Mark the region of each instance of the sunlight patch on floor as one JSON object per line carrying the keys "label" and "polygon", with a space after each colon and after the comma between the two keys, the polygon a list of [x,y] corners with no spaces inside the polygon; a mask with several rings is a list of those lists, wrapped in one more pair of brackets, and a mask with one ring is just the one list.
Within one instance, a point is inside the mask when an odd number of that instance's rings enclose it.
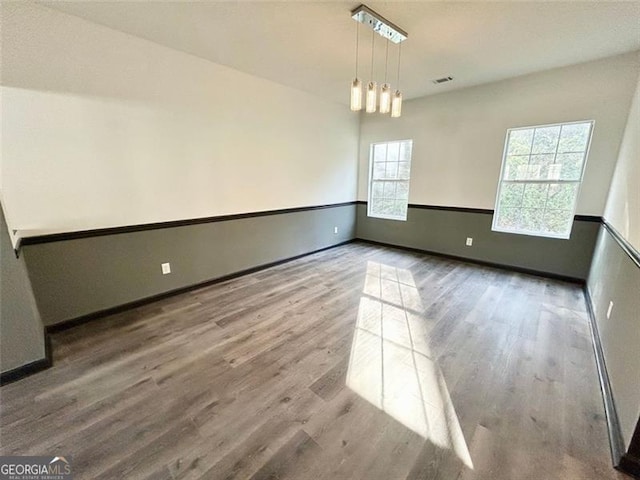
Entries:
{"label": "sunlight patch on floor", "polygon": [[429,336],[422,303],[411,272],[375,262],[369,262],[362,296],[360,301],[346,381],[347,386],[360,396],[410,429],[441,448],[453,450],[469,469],[474,467],[442,373],[432,356],[429,346]]}

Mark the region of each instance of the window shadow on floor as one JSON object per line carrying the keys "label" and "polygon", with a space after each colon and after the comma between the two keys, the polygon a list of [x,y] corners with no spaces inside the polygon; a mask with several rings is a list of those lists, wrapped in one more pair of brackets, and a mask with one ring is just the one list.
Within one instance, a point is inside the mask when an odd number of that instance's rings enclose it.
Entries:
{"label": "window shadow on floor", "polygon": [[410,271],[375,262],[369,260],[362,295],[360,300],[346,380],[346,386],[373,405],[438,447],[450,450],[469,468],[473,468],[473,463],[443,375],[429,347],[429,333],[425,313],[416,284]]}

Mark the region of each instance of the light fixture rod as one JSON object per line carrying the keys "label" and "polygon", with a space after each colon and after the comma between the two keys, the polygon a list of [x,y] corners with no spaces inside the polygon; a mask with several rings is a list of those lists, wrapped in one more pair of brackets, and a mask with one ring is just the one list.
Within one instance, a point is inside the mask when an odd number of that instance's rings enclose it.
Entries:
{"label": "light fixture rod", "polygon": [[388,61],[389,42],[388,38],[386,44],[385,63],[385,71],[384,82],[386,85],[387,81]]}
{"label": "light fixture rod", "polygon": [[404,31],[365,5],[363,4],[351,11],[352,18],[357,21],[372,28],[377,33],[383,37],[397,44],[400,43],[408,38],[408,34]]}
{"label": "light fixture rod", "polygon": [[358,66],[359,46],[359,25],[357,25],[356,30],[356,49],[355,54],[356,52],[355,65],[355,77],[357,80],[358,74]]}
{"label": "light fixture rod", "polygon": [[397,76],[397,82],[396,89],[400,90],[400,74],[401,54],[401,45],[399,45],[398,50],[398,57]]}
{"label": "light fixture rod", "polygon": [[374,54],[375,36],[373,32],[372,33],[371,53],[371,66],[370,81],[373,81],[374,61]]}

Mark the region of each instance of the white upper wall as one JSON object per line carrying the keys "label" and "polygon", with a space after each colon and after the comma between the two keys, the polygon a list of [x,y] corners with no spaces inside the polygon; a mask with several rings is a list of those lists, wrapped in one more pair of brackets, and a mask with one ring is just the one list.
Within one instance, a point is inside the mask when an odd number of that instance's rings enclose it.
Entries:
{"label": "white upper wall", "polygon": [[507,128],[582,120],[595,120],[595,126],[583,183],[577,205],[577,214],[602,215],[640,66],[637,51],[621,56],[547,71],[405,102],[401,118],[394,119],[378,114],[363,114],[361,126],[358,200],[367,200],[369,145],[374,142],[408,138],[414,139],[409,203],[490,209],[494,208]]}
{"label": "white upper wall", "polygon": [[[41,6],[2,3],[2,138],[1,183],[9,226],[26,234],[47,231],[67,231],[348,201],[356,199],[359,116],[337,104]],[[493,209],[506,130],[511,127],[590,119],[596,120],[593,141],[576,213],[602,215],[638,72],[638,52],[405,102],[401,119],[378,115],[361,115],[358,199],[366,200],[370,142],[408,138],[414,139],[410,203]],[[613,212],[606,213],[622,232],[626,231]]]}
{"label": "white upper wall", "polygon": [[639,79],[628,118],[609,194],[604,217],[633,246],[640,251],[640,79]]}
{"label": "white upper wall", "polygon": [[67,231],[352,201],[356,199],[359,118],[342,105],[125,34],[42,6],[13,3],[2,3],[2,139],[1,184],[10,228],[24,231]]}

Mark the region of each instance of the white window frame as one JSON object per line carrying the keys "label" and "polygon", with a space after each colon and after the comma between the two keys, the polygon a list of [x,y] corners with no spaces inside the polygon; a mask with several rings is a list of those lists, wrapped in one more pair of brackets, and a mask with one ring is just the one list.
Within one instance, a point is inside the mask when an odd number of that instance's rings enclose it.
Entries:
{"label": "white window frame", "polygon": [[[398,139],[371,143],[369,151],[369,165],[368,188],[368,196],[367,213],[368,217],[385,219],[388,220],[405,221],[407,220],[409,200],[411,173],[411,168],[413,153],[413,139]],[[393,143],[401,143],[404,142],[411,142],[411,154],[409,158],[409,179],[396,179],[374,180],[377,181],[405,182],[408,184],[407,205],[406,213],[404,216],[388,215],[373,213],[372,210],[373,201],[372,203],[374,162],[374,150],[376,145],[387,145]]]}
{"label": "white window frame", "polygon": [[[499,178],[492,223],[492,231],[512,234],[561,239],[569,239],[571,234],[572,229],[585,171],[589,155],[595,124],[595,120],[583,120],[579,121],[563,122],[549,124],[545,124],[511,128],[507,130],[504,144],[501,169]],[[510,136],[511,132],[521,130],[526,130],[569,125],[580,124],[590,123],[589,134],[581,169],[579,180],[541,179],[517,180],[519,179],[506,180],[503,178],[506,162]],[[547,232],[537,231],[519,230],[500,228],[497,224],[499,214],[498,210],[503,184],[577,184],[577,191],[572,205],[571,224],[566,235],[562,234],[556,235]],[[558,156],[559,134],[558,144],[554,155]],[[532,148],[535,139],[534,137],[532,140]],[[561,152],[564,153],[575,153],[573,152]]]}

